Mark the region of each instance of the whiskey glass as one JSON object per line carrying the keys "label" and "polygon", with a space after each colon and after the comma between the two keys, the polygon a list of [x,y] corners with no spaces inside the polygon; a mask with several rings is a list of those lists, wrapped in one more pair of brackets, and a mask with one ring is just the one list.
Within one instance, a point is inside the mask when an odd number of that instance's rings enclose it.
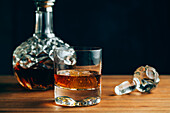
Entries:
{"label": "whiskey glass", "polygon": [[[58,49],[55,50],[54,61],[54,90],[55,102],[57,105],[66,106],[89,106],[97,104],[101,101],[101,78],[102,58],[102,49],[98,47],[72,47],[74,52],[74,56],[69,57],[64,59],[68,59],[72,57],[73,57],[77,60],[73,61],[72,65],[69,63],[66,64],[64,60],[60,58],[60,50]],[[67,53],[62,50],[62,54]]]}

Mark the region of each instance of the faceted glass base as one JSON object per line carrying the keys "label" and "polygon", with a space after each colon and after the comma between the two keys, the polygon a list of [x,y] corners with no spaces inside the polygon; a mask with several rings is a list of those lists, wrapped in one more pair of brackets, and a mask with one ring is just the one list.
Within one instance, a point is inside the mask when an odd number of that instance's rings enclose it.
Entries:
{"label": "faceted glass base", "polygon": [[66,106],[71,106],[69,107],[74,106],[89,106],[96,105],[96,104],[100,103],[101,99],[100,97],[89,97],[84,99],[80,101],[76,101],[69,97],[65,96],[63,96],[55,98],[55,102],[57,105]]}
{"label": "faceted glass base", "polygon": [[55,98],[55,102],[57,105],[66,106],[89,106],[97,104],[101,101],[101,98],[100,87],[92,89],[71,89],[67,88],[59,87],[55,85],[54,90]]}

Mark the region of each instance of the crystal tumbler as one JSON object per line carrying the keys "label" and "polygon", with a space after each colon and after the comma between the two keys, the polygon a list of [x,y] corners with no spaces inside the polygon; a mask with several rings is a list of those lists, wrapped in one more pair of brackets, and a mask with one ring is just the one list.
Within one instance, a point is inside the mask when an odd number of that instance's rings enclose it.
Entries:
{"label": "crystal tumbler", "polygon": [[[97,104],[101,101],[101,76],[102,56],[102,49],[97,47],[73,47],[73,51],[74,53],[72,57],[72,58],[76,60],[72,60],[72,65],[67,65],[71,63],[69,63],[65,64],[65,60],[61,60],[59,52],[60,53],[61,51],[61,55],[66,54],[67,54],[68,50],[60,50],[59,48],[55,50],[54,63],[54,80],[55,78],[54,88],[55,102],[57,105],[66,106],[89,106]],[[64,59],[71,58],[67,56],[69,55],[64,55],[68,57],[66,58]]]}

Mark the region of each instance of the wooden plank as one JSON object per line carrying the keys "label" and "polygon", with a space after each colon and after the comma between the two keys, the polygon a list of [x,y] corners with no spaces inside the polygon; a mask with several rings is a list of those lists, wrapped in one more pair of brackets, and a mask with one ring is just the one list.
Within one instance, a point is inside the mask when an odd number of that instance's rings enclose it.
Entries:
{"label": "wooden plank", "polygon": [[127,95],[117,96],[113,95],[113,88],[120,83],[128,79],[132,79],[132,76],[125,75],[109,76],[102,76],[102,100],[100,104],[94,106],[86,107],[66,107],[56,106],[54,102],[54,95],[53,90],[43,91],[30,91],[26,90],[19,85],[14,76],[0,76],[0,112],[21,112],[23,113],[34,112],[38,113],[39,112],[43,113],[52,112],[66,113],[85,112],[92,113],[96,112],[101,113],[126,113],[137,113],[135,112],[141,113],[145,112],[146,113],[151,113],[170,112],[170,76],[164,75],[160,76],[161,80],[157,88],[155,89],[150,93],[143,93],[137,92],[137,91]]}

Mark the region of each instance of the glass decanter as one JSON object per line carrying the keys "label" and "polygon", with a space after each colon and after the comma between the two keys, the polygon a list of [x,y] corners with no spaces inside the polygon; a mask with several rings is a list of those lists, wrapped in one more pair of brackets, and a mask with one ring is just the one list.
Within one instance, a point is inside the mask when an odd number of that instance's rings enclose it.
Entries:
{"label": "glass decanter", "polygon": [[18,82],[24,87],[27,89],[34,90],[45,90],[50,88],[53,87],[53,83],[54,79],[53,74],[54,74],[53,67],[53,49],[59,47],[69,47],[69,45],[63,42],[63,41],[54,35],[53,30],[53,16],[52,7],[54,4],[55,0],[34,0],[37,8],[36,13],[35,34],[34,32],[33,37],[31,37],[26,41],[22,43],[14,50],[13,55],[13,62],[14,74],[17,78]]}

